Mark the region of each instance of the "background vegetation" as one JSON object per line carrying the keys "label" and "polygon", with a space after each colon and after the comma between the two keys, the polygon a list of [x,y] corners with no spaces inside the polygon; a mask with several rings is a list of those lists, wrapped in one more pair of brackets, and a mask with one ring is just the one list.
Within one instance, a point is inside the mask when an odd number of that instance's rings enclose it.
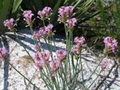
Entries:
{"label": "background vegetation", "polygon": [[[51,17],[51,23],[53,23],[55,27],[54,27],[57,32],[63,34],[64,34],[64,28],[61,28],[61,25],[58,25],[58,22],[56,21],[58,16],[58,9],[60,6],[67,5],[71,5],[75,7],[75,13],[76,11],[75,17],[77,18],[78,22],[76,27],[74,31],[74,36],[79,35],[84,35],[87,39],[89,43],[90,46],[98,45],[98,48],[100,48],[99,46],[103,44],[98,41],[103,40],[103,37],[107,36],[111,36],[119,40],[120,42],[120,36],[119,38],[120,32],[120,1],[118,0],[0,0],[0,33],[3,33],[5,30],[5,28],[3,28],[3,21],[7,18],[13,17],[16,21],[18,24],[19,28],[24,28],[24,23],[22,15],[23,10],[32,10],[32,11],[35,15],[36,18],[38,10],[42,10],[45,6],[48,6],[52,8],[53,10],[53,14]],[[42,27],[40,20],[36,19],[34,24],[34,28],[39,28],[41,25]]]}

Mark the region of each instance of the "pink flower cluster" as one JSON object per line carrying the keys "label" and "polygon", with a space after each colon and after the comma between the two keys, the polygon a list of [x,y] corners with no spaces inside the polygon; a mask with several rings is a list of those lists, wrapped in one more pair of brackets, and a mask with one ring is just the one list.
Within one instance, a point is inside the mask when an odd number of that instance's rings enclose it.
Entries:
{"label": "pink flower cluster", "polygon": [[50,36],[54,33],[52,33],[53,25],[51,24],[49,24],[45,27],[47,32],[48,36]]}
{"label": "pink flower cluster", "polygon": [[40,18],[42,20],[49,19],[49,18],[52,14],[52,9],[49,7],[45,7],[45,9],[44,7],[42,11],[38,11],[38,16],[39,14],[38,18]]}
{"label": "pink flower cluster", "polygon": [[67,22],[66,25],[68,27],[69,31],[72,31],[74,27],[77,22],[77,19],[76,18],[73,18],[69,19],[65,22]]}
{"label": "pink flower cluster", "polygon": [[34,56],[35,64],[37,67],[42,69],[46,63],[48,67],[49,66],[50,67],[52,71],[56,71],[59,67],[62,62],[65,58],[67,54],[67,51],[65,50],[58,50],[57,49],[56,54],[57,57],[52,60],[50,60],[50,57],[51,55],[49,51],[39,51],[41,52],[37,51]]}
{"label": "pink flower cluster", "polygon": [[28,25],[28,26],[32,27],[33,22],[32,18],[34,15],[31,10],[25,10],[23,13],[24,19]]}
{"label": "pink flower cluster", "polygon": [[75,54],[76,55],[80,54],[82,45],[84,44],[85,40],[86,39],[82,36],[80,37],[75,37],[74,40],[75,45],[73,45],[72,49],[71,47],[71,52]]}
{"label": "pink flower cluster", "polygon": [[49,51],[43,51],[39,52],[40,51],[36,52],[34,56],[35,64],[38,68],[43,68],[44,65],[49,63],[49,59],[51,55]]}
{"label": "pink flower cluster", "polygon": [[72,6],[64,6],[60,7],[58,11],[59,14],[58,17],[59,15],[58,20],[59,21],[65,24],[68,28],[69,32],[73,31],[73,29],[76,23],[77,23],[77,19],[76,18],[72,18],[73,14],[74,15],[73,11],[74,7]]}
{"label": "pink flower cluster", "polygon": [[101,62],[101,68],[104,69],[109,65],[109,61],[105,59]]}
{"label": "pink flower cluster", "polygon": [[65,23],[67,22],[65,21],[73,16],[73,11],[74,7],[72,6],[61,6],[58,11],[59,15],[57,16],[59,16],[58,21]]}
{"label": "pink flower cluster", "polygon": [[60,64],[60,61],[58,59],[54,59],[54,60],[50,62],[50,68],[55,71],[59,68]]}
{"label": "pink flower cluster", "polygon": [[5,48],[0,48],[0,60],[3,61],[4,61],[6,57],[7,51]]}
{"label": "pink flower cluster", "polygon": [[59,67],[62,62],[66,57],[67,55],[67,51],[65,50],[60,49],[62,50],[57,50],[56,52],[57,58],[56,58],[52,61],[50,62],[50,66],[52,70],[56,71]]}
{"label": "pink flower cluster", "polygon": [[7,19],[3,22],[4,26],[8,28],[9,30],[13,31],[14,29],[15,24],[14,23],[14,19],[12,18],[8,19]]}
{"label": "pink flower cluster", "polygon": [[38,43],[34,45],[35,50],[37,51],[41,51],[41,47],[42,47],[40,43]]}
{"label": "pink flower cluster", "polygon": [[56,53],[57,58],[61,61],[62,61],[66,58],[67,54],[67,51],[65,50],[60,49],[62,50],[57,50]]}
{"label": "pink flower cluster", "polygon": [[52,31],[53,25],[52,24],[48,24],[48,25],[40,28],[39,30],[34,32],[33,37],[34,38],[39,40],[40,38],[44,38],[44,40],[47,36],[51,36],[52,35]]}
{"label": "pink flower cluster", "polygon": [[105,47],[105,52],[110,51],[115,52],[116,46],[117,48],[118,43],[116,39],[112,39],[114,38],[107,36],[109,37],[105,37],[104,39]]}

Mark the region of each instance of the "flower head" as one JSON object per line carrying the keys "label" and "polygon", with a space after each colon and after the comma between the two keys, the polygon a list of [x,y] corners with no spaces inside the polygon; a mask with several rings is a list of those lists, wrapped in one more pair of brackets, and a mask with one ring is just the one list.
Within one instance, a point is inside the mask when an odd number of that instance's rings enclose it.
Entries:
{"label": "flower head", "polygon": [[50,62],[50,68],[54,70],[55,71],[59,68],[60,64],[60,61],[58,59],[54,59],[54,60]]}
{"label": "flower head", "polygon": [[39,53],[39,57],[47,63],[48,63],[49,59],[51,55],[49,51],[42,51]]}
{"label": "flower head", "polygon": [[77,55],[80,54],[80,50],[81,52],[80,47],[79,45],[73,45],[71,49],[71,52]]}
{"label": "flower head", "polygon": [[4,48],[0,48],[0,60],[3,61],[5,60],[7,52],[7,50],[3,47]]}
{"label": "flower head", "polygon": [[41,51],[41,47],[42,47],[40,43],[38,43],[34,45],[35,50],[37,51]]}
{"label": "flower head", "polygon": [[109,61],[105,59],[101,62],[101,68],[104,69],[109,65]]}
{"label": "flower head", "polygon": [[70,18],[72,19],[68,19],[66,22],[66,27],[67,25],[68,29],[70,32],[74,30],[73,29],[76,23],[77,23],[77,19],[75,18]]}
{"label": "flower head", "polygon": [[58,20],[59,21],[63,23],[65,23],[67,19],[71,18],[73,15],[73,11],[74,7],[72,6],[61,6],[58,11],[59,16],[58,14],[59,17]]}
{"label": "flower head", "polygon": [[3,23],[5,27],[6,27],[11,31],[15,30],[14,29],[15,24],[14,23],[14,19],[12,18],[8,19],[6,19]]}
{"label": "flower head", "polygon": [[116,46],[117,48],[118,43],[116,39],[112,39],[114,38],[107,36],[109,37],[105,37],[104,39],[105,47],[105,52],[110,51],[115,52]]}
{"label": "flower head", "polygon": [[38,18],[40,18],[42,20],[49,19],[49,18],[52,14],[52,9],[49,7],[45,7],[45,9],[44,7],[42,11],[38,11],[38,16],[39,14]]}
{"label": "flower head", "polygon": [[40,52],[39,51],[35,53],[34,56],[34,60],[36,61],[40,60],[41,57],[39,56]]}
{"label": "flower head", "polygon": [[81,46],[85,41],[85,39],[82,35],[81,37],[75,37],[74,40],[75,43]]}
{"label": "flower head", "polygon": [[51,24],[49,24],[45,27],[47,32],[48,36],[51,36],[52,35],[52,31],[53,25]]}
{"label": "flower head", "polygon": [[32,27],[33,22],[32,18],[34,15],[31,10],[25,10],[23,13],[24,19],[28,25],[28,26]]}
{"label": "flower head", "polygon": [[57,58],[59,58],[61,60],[65,59],[66,55],[67,55],[67,51],[65,50],[57,50],[56,52]]}
{"label": "flower head", "polygon": [[33,36],[33,38],[39,40],[41,36],[42,35],[38,32],[40,31],[34,31]]}
{"label": "flower head", "polygon": [[35,64],[38,68],[42,69],[45,63],[45,61],[43,60],[39,60],[35,62]]}
{"label": "flower head", "polygon": [[47,32],[45,27],[41,27],[38,32],[40,35],[40,37],[45,39],[47,36]]}

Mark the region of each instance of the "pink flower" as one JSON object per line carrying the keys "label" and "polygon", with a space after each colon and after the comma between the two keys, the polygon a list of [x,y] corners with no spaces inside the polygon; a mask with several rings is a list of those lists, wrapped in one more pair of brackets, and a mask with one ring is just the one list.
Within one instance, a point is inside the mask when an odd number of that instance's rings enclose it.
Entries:
{"label": "pink flower", "polygon": [[112,50],[112,52],[115,52],[116,46],[117,48],[118,43],[116,39],[112,39],[114,38],[107,36],[109,37],[105,37],[104,40],[106,50],[107,49]]}
{"label": "pink flower", "polygon": [[46,14],[46,18],[50,17],[52,14],[52,9],[49,7],[44,7],[43,10]]}
{"label": "pink flower", "polygon": [[45,61],[43,60],[39,60],[35,62],[35,64],[38,68],[42,69],[45,63]]}
{"label": "pink flower", "polygon": [[41,59],[40,55],[39,57],[40,52],[39,51],[35,53],[34,56],[35,61],[37,61]]}
{"label": "pink flower", "polygon": [[40,37],[45,39],[47,36],[47,32],[45,27],[41,27],[38,32],[40,35]]}
{"label": "pink flower", "polygon": [[49,51],[41,51],[39,54],[40,59],[44,60],[47,64],[51,55]]}
{"label": "pink flower", "polygon": [[42,35],[38,32],[40,31],[34,31],[33,36],[33,38],[39,40],[41,36]]}
{"label": "pink flower", "polygon": [[109,61],[105,59],[101,62],[101,68],[104,69],[109,65]]}
{"label": "pink flower", "polygon": [[77,19],[76,18],[72,18],[70,19],[69,19],[65,22],[67,22],[66,25],[70,31],[72,31],[74,27],[77,22]]}
{"label": "pink flower", "polygon": [[73,11],[74,7],[72,6],[61,6],[58,11],[59,15],[57,16],[59,16],[58,21],[65,23],[67,19],[72,17],[73,15]]}
{"label": "pink flower", "polygon": [[34,15],[31,10],[25,10],[23,13],[24,19],[28,25],[28,26],[32,27],[33,20],[32,19],[32,18]]}
{"label": "pink flower", "polygon": [[38,43],[34,45],[35,50],[37,51],[41,51],[41,47],[42,47],[40,43]]}
{"label": "pink flower", "polygon": [[52,14],[52,9],[49,7],[45,7],[45,9],[44,7],[42,11],[38,11],[38,12],[39,17],[37,18],[40,18],[42,20],[49,19],[49,18]]}
{"label": "pink flower", "polygon": [[8,19],[7,19],[3,22],[4,26],[8,28],[9,30],[13,31],[14,29],[15,24],[14,23],[14,19],[12,18]]}
{"label": "pink flower", "polygon": [[38,13],[39,17],[38,18],[42,19],[40,20],[45,20],[46,19],[45,12],[43,11],[38,11]]}
{"label": "pink flower", "polygon": [[60,61],[58,59],[54,59],[54,61],[51,61],[50,64],[50,68],[54,70],[55,71],[59,68],[60,64]]}
{"label": "pink flower", "polygon": [[77,55],[80,54],[80,46],[78,45],[73,45],[71,49],[71,52]]}
{"label": "pink flower", "polygon": [[3,47],[4,48],[0,48],[0,60],[3,61],[5,60],[7,52],[7,50]]}
{"label": "pink flower", "polygon": [[52,35],[52,31],[53,25],[51,24],[49,24],[45,27],[47,32],[48,36],[51,36]]}
{"label": "pink flower", "polygon": [[57,56],[60,60],[65,59],[66,55],[67,55],[67,51],[65,50],[57,50],[56,53]]}
{"label": "pink flower", "polygon": [[81,46],[85,41],[85,39],[82,35],[81,37],[75,37],[74,40],[75,43]]}

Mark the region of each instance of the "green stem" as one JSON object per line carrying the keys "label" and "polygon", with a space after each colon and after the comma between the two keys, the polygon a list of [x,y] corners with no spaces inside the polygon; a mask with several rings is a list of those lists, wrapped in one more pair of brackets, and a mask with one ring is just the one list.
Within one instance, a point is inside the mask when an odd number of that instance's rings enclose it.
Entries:
{"label": "green stem", "polygon": [[47,90],[51,90],[44,78],[43,75],[44,75],[42,71],[43,70],[40,70],[40,74],[42,78],[42,79],[47,87],[49,89]]}
{"label": "green stem", "polygon": [[18,37],[14,31],[14,33],[17,39],[23,47],[25,51],[26,51],[29,56],[29,58],[30,56],[33,62],[34,62],[33,58],[31,56],[24,46],[20,39]]}
{"label": "green stem", "polygon": [[[31,32],[32,36],[34,32],[32,27],[30,27]],[[37,41],[34,37],[33,40],[35,45],[37,42]]]}
{"label": "green stem", "polygon": [[88,89],[92,86],[99,76],[99,74],[103,71],[101,70],[95,79],[88,88]]}
{"label": "green stem", "polygon": [[82,81],[84,81],[84,79],[83,68],[81,57],[81,52],[80,55],[80,62],[82,74]]}
{"label": "green stem", "polygon": [[98,64],[94,70],[89,77],[88,80],[85,81],[84,84],[90,79],[97,69],[102,61],[104,57],[103,57]]}
{"label": "green stem", "polygon": [[9,62],[6,60],[7,64],[8,62],[10,66],[23,77],[31,84],[34,86],[35,86],[35,88],[39,89],[37,90],[42,90],[39,88],[34,84],[27,78],[19,71]]}

